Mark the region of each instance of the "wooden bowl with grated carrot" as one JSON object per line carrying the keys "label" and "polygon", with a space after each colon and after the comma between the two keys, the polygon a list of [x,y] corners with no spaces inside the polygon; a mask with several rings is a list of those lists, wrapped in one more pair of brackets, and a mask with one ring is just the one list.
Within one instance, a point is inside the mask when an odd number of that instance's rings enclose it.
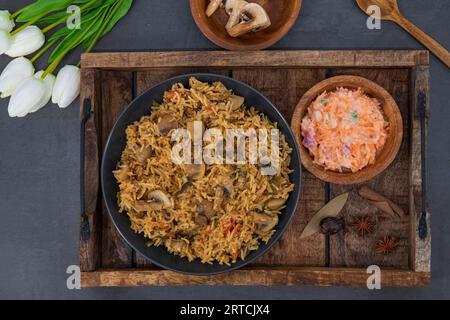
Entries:
{"label": "wooden bowl with grated carrot", "polygon": [[371,179],[385,170],[395,158],[399,150],[403,136],[403,126],[401,113],[396,103],[392,97],[386,90],[370,80],[361,77],[345,75],[329,78],[315,85],[303,96],[296,107],[292,118],[291,125],[300,148],[301,161],[305,168],[321,180],[338,184],[358,184]]}

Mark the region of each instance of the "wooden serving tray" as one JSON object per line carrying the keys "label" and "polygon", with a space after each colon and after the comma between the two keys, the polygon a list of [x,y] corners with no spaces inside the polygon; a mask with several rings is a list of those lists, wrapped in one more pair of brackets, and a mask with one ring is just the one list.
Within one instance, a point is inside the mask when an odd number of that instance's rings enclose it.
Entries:
{"label": "wooden serving tray", "polygon": [[[430,283],[431,246],[430,241],[430,216],[426,200],[425,162],[426,132],[429,110],[429,59],[427,51],[283,51],[235,52],[212,51],[204,52],[91,53],[82,56],[82,143],[82,202],[80,260],[83,287],[155,285],[159,286],[200,284],[211,285],[341,285],[366,286],[368,275],[365,268],[374,264],[380,266],[382,273],[382,286],[424,286]],[[325,183],[304,170],[300,205],[288,230],[269,252],[247,267],[227,274],[203,277],[182,275],[155,267],[128,246],[115,229],[103,203],[99,185],[99,163],[107,136],[115,120],[132,99],[153,85],[172,76],[193,72],[207,72],[223,74],[244,81],[262,92],[277,106],[289,123],[294,108],[302,95],[315,84],[328,77],[347,74],[363,76],[381,85],[393,96],[402,112],[405,130],[402,146],[394,163],[383,173],[365,184],[398,204],[407,212],[407,216],[397,221],[387,217],[352,194],[351,199],[342,212],[347,222],[356,213],[371,213],[377,220],[377,231],[366,239],[357,237],[350,227],[339,234],[327,237],[320,233],[303,240],[299,239],[301,232],[314,213],[332,197],[357,186],[342,186]],[[400,241],[397,249],[389,255],[378,254],[375,249],[377,240],[387,234],[392,235]]]}

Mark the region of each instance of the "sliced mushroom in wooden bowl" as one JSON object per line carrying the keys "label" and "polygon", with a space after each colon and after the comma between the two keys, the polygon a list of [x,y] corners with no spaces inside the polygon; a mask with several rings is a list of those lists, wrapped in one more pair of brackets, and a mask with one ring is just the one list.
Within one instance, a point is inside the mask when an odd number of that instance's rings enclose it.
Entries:
{"label": "sliced mushroom in wooden bowl", "polygon": [[220,47],[230,50],[260,50],[269,47],[278,41],[290,30],[297,19],[301,6],[301,0],[219,0],[190,0],[191,12],[197,25],[206,37]]}

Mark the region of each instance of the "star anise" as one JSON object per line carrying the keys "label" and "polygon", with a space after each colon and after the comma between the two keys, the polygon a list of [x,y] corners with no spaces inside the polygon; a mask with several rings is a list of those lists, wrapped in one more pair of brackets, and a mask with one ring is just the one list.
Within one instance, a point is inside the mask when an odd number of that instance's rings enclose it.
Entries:
{"label": "star anise", "polygon": [[368,216],[359,216],[361,217],[356,217],[354,221],[353,222],[352,227],[361,237],[365,237],[365,236],[370,234],[374,231],[376,223]]}
{"label": "star anise", "polygon": [[376,248],[376,251],[379,253],[385,254],[385,255],[389,254],[396,249],[398,245],[398,241],[393,237],[389,235],[385,235],[383,239],[378,240]]}

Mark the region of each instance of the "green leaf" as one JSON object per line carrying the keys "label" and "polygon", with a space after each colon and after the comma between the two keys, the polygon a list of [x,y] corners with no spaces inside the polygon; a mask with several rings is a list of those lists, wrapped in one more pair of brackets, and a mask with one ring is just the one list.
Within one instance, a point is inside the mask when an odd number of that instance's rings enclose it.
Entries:
{"label": "green leaf", "polygon": [[94,11],[91,17],[86,17],[81,23],[81,29],[69,30],[70,34],[64,35],[66,31],[60,31],[64,29],[61,29],[51,37],[59,37],[64,36],[64,38],[58,45],[51,54],[48,61],[51,65],[59,56],[64,54],[73,49],[79,45],[99,29],[106,16],[107,10],[103,8],[103,9]]}
{"label": "green leaf", "polygon": [[97,37],[97,34],[94,34],[83,42],[83,47],[85,51],[90,47],[96,43],[93,42],[97,41],[112,30],[114,27],[129,11],[133,2],[132,0],[121,0],[122,2],[115,5],[119,6],[112,16],[110,16],[115,7],[113,5],[110,9],[110,12],[106,18],[107,24],[104,28],[101,35]]}
{"label": "green leaf", "polygon": [[[61,37],[65,37],[71,33],[78,31],[76,30],[70,29],[66,26],[53,33],[52,35],[49,39],[49,41],[60,38]],[[81,27],[93,19],[100,13],[101,9],[102,8],[98,8],[98,9],[93,10],[81,16]]]}
{"label": "green leaf", "polygon": [[72,0],[38,0],[27,8],[27,9],[18,16],[16,20],[18,22],[27,22],[39,16],[47,14],[51,12],[60,10],[66,7],[71,4]]}
{"label": "green leaf", "polygon": [[[57,12],[44,17],[37,22],[38,25],[45,25],[54,23],[60,20],[65,17],[69,17],[72,13],[71,12],[67,12],[67,10],[64,10]],[[82,5],[81,8],[83,8],[83,14],[85,14],[91,10],[92,10],[100,6],[104,2],[108,2],[115,1],[117,0],[100,0],[96,1],[90,0],[78,0],[73,2],[72,4],[77,4],[84,5],[84,9]],[[89,2],[93,2],[90,5]]]}
{"label": "green leaf", "polygon": [[134,0],[123,0],[114,16],[108,24],[105,29],[101,36],[102,37],[111,31],[114,27],[129,11],[132,5],[133,1]]}

